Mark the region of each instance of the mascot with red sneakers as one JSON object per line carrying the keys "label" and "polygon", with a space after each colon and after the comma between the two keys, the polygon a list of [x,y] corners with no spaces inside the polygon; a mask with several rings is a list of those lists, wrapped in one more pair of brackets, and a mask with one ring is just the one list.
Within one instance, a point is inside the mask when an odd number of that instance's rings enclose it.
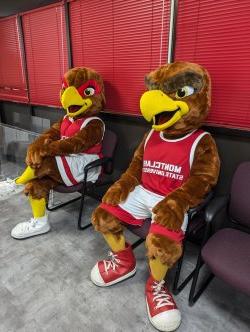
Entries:
{"label": "mascot with red sneakers", "polygon": [[147,75],[145,81],[148,91],[143,94],[140,101],[141,113],[147,121],[152,122],[152,130],[147,133],[136,151],[128,168],[118,181],[113,184],[104,196],[101,204],[94,212],[92,216],[92,222],[96,230],[102,233],[112,251],[110,259],[97,262],[91,272],[91,279],[94,284],[101,287],[111,286],[132,276],[136,273],[136,261],[130,244],[126,242],[123,232],[123,224],[142,226],[145,219],[152,218],[151,226],[146,240],[147,254],[149,261],[149,277],[146,283],[146,303],[148,316],[154,327],[161,331],[173,331],[181,324],[181,315],[173,298],[164,281],[166,273],[178,260],[182,253],[182,243],[187,225],[187,211],[202,202],[205,196],[217,182],[220,165],[216,144],[209,133],[200,129],[206,118],[210,107],[211,84],[208,72],[200,65],[184,62],[176,62],[159,67]]}

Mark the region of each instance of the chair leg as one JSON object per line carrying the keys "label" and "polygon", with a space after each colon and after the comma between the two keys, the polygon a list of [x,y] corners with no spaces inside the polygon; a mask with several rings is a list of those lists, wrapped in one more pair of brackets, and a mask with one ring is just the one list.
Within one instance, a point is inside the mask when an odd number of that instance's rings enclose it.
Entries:
{"label": "chair leg", "polygon": [[92,225],[91,223],[85,224],[87,225],[82,226],[81,220],[82,218],[82,214],[84,206],[86,191],[87,191],[86,187],[87,189],[86,182],[86,178],[84,182],[84,184],[82,190],[80,205],[79,211],[78,222],[78,228],[79,230],[83,230],[86,229]]}
{"label": "chair leg", "polygon": [[[200,269],[203,264],[203,262],[201,256],[201,250],[208,238],[211,230],[210,224],[206,224],[202,241],[201,246],[200,246],[196,265],[192,272],[188,275],[180,285],[178,285],[181,272],[182,265],[184,257],[186,245],[187,240],[186,237],[183,243],[183,253],[181,257],[178,262],[177,268],[174,281],[173,290],[173,294],[178,295],[191,280],[193,278],[192,284],[189,296],[189,305],[193,305],[198,298],[199,296],[194,295],[196,285]],[[188,234],[191,217],[190,215],[189,217],[190,219],[188,223],[188,227],[186,233]],[[204,286],[203,291],[205,288]]]}
{"label": "chair leg", "polygon": [[80,196],[63,203],[62,203],[52,207],[51,208],[47,202],[46,207],[46,209],[49,211],[54,211],[62,207],[72,203],[82,198],[80,197],[82,196]]}
{"label": "chair leg", "polygon": [[[194,271],[191,272],[179,286],[178,285],[180,277],[182,265],[185,253],[186,246],[187,240],[187,236],[186,236],[183,242],[183,251],[182,255],[179,260],[177,265],[177,269],[175,275],[173,287],[173,294],[176,295],[180,292],[181,292],[183,288],[184,288],[191,279]],[[188,221],[188,226],[186,232],[186,234],[188,234],[190,225],[191,217],[192,216],[188,215],[189,220]]]}
{"label": "chair leg", "polygon": [[[62,207],[72,203],[80,199],[81,197],[81,195],[80,195],[77,197],[60,204],[58,204],[54,206],[54,192],[52,189],[50,192],[48,203],[46,205],[46,209],[49,211],[54,211]],[[52,208],[51,206],[52,204]]]}
{"label": "chair leg", "polygon": [[[78,223],[78,228],[79,230],[83,230],[86,229],[92,225],[92,223],[89,223],[83,226],[82,226],[81,222],[83,209],[84,207],[85,196],[87,191],[86,180],[87,182],[87,176],[85,173],[84,184],[82,189],[82,193],[79,199],[81,198],[80,206],[79,210]],[[110,181],[108,182],[103,183],[99,186],[105,185],[111,183]],[[97,196],[95,197],[97,200],[101,200],[103,198],[98,196]]]}
{"label": "chair leg", "polygon": [[209,275],[200,287],[198,291],[195,293],[197,283],[199,275],[199,272],[204,263],[200,258],[198,262],[197,260],[197,264],[195,270],[192,272],[194,272],[193,279],[189,295],[189,306],[193,306],[195,303],[199,298],[203,292],[207,287],[211,281],[214,277],[214,275],[215,274],[211,273]]}
{"label": "chair leg", "polygon": [[173,294],[176,295],[180,293],[189,282],[192,278],[194,273],[194,270],[190,273],[180,285],[178,285],[180,277],[182,265],[184,257],[186,244],[186,239],[183,244],[183,253],[178,262],[177,268],[174,280],[173,290]]}
{"label": "chair leg", "polygon": [[145,241],[145,239],[141,238],[138,240],[134,243],[133,243],[131,247],[133,248],[131,249],[134,249],[138,247],[139,245]]}
{"label": "chair leg", "polygon": [[214,276],[211,272],[210,274],[195,295],[195,292],[196,286],[198,279],[200,270],[204,263],[203,259],[202,261],[202,256],[201,251],[207,240],[211,231],[211,227],[209,223],[206,226],[203,239],[197,259],[197,261],[196,266],[194,270],[193,279],[189,295],[189,305],[192,306],[198,299],[202,293],[208,285],[213,278]]}

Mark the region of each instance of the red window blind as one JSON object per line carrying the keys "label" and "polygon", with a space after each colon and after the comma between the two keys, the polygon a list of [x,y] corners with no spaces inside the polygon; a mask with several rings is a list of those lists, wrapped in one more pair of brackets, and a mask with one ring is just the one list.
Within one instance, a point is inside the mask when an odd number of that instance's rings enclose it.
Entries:
{"label": "red window blind", "polygon": [[0,39],[1,45],[0,68],[0,99],[21,102],[28,102],[27,89],[22,56],[19,30],[16,16],[0,20]]}
{"label": "red window blind", "polygon": [[72,45],[73,62],[74,66],[86,66],[91,67],[101,73],[105,82],[107,105],[107,111],[128,114],[139,114],[139,100],[141,95],[144,90],[144,77],[149,71],[166,62],[167,56],[167,52],[169,9],[169,1],[159,0],[105,0],[101,1],[95,0],[91,1],[91,6],[89,1],[82,0],[70,1],[70,25]]}
{"label": "red window blind", "polygon": [[30,102],[35,105],[37,104],[41,105],[56,106],[60,106],[59,93],[61,87],[63,75],[68,68],[66,33],[64,10],[63,4],[57,4],[55,5],[47,6],[40,9],[28,12],[22,15],[25,46],[28,72],[30,96]]}
{"label": "red window blind", "polygon": [[250,9],[250,2],[247,0],[236,1],[238,0],[217,1],[205,0],[180,0],[179,3],[177,25],[176,46],[175,59],[193,61],[205,66],[209,70],[212,80],[212,108],[207,121],[208,124],[217,125],[227,127],[241,128],[250,130],[250,40],[249,36],[250,30],[250,21],[249,17]]}

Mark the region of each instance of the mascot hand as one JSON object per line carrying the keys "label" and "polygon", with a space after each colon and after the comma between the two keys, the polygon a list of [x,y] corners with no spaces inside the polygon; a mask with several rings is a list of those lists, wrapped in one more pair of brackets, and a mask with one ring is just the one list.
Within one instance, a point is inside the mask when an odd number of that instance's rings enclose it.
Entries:
{"label": "mascot hand", "polygon": [[42,159],[41,150],[44,148],[39,146],[34,145],[30,145],[27,152],[26,159],[26,164],[31,167],[34,168],[39,168],[41,165]]}
{"label": "mascot hand", "polygon": [[152,212],[155,214],[154,219],[156,222],[167,227],[169,229],[175,231],[179,231],[181,228],[184,219],[184,215],[188,208],[187,204],[183,201],[172,198],[171,195],[169,195],[161,201],[153,208]]}
{"label": "mascot hand", "polygon": [[128,196],[130,191],[131,191],[131,188],[127,186],[126,185],[123,181],[117,181],[113,186],[109,188],[105,195],[103,197],[102,202],[108,204],[115,206],[124,201],[125,201]]}
{"label": "mascot hand", "polygon": [[138,186],[138,181],[135,177],[128,174],[124,173],[119,180],[115,182],[113,186],[111,186],[103,197],[102,202],[108,204],[115,206],[122,202],[124,202],[127,198],[130,192],[134,190],[137,184]]}

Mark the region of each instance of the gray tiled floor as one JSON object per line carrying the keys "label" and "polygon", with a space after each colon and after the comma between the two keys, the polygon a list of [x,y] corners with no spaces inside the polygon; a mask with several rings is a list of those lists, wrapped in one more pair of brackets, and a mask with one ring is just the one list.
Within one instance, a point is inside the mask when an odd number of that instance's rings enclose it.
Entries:
{"label": "gray tiled floor", "polygon": [[[48,234],[20,241],[14,240],[9,236],[13,225],[30,217],[30,210],[27,199],[20,194],[15,196],[10,200],[0,202],[0,332],[64,332],[92,331],[125,332],[155,331],[147,319],[144,297],[144,285],[148,275],[147,264],[143,244],[135,250],[138,267],[137,274],[132,278],[112,287],[104,289],[95,286],[90,282],[89,273],[97,259],[105,257],[108,248],[101,236],[90,228],[81,233],[76,227],[78,203],[51,213],[49,217],[53,229]],[[216,278],[193,308],[189,307],[187,303],[189,285],[175,299],[182,313],[183,320],[178,332],[221,332],[250,331],[250,298],[229,287]],[[21,166],[1,158],[1,168],[2,176],[16,176]],[[191,270],[196,248],[190,245],[188,251],[184,272]],[[98,202],[88,198],[83,218],[89,223],[91,212]],[[172,285],[174,269],[168,274],[168,284]],[[131,234],[126,234],[130,241],[136,240]]]}

